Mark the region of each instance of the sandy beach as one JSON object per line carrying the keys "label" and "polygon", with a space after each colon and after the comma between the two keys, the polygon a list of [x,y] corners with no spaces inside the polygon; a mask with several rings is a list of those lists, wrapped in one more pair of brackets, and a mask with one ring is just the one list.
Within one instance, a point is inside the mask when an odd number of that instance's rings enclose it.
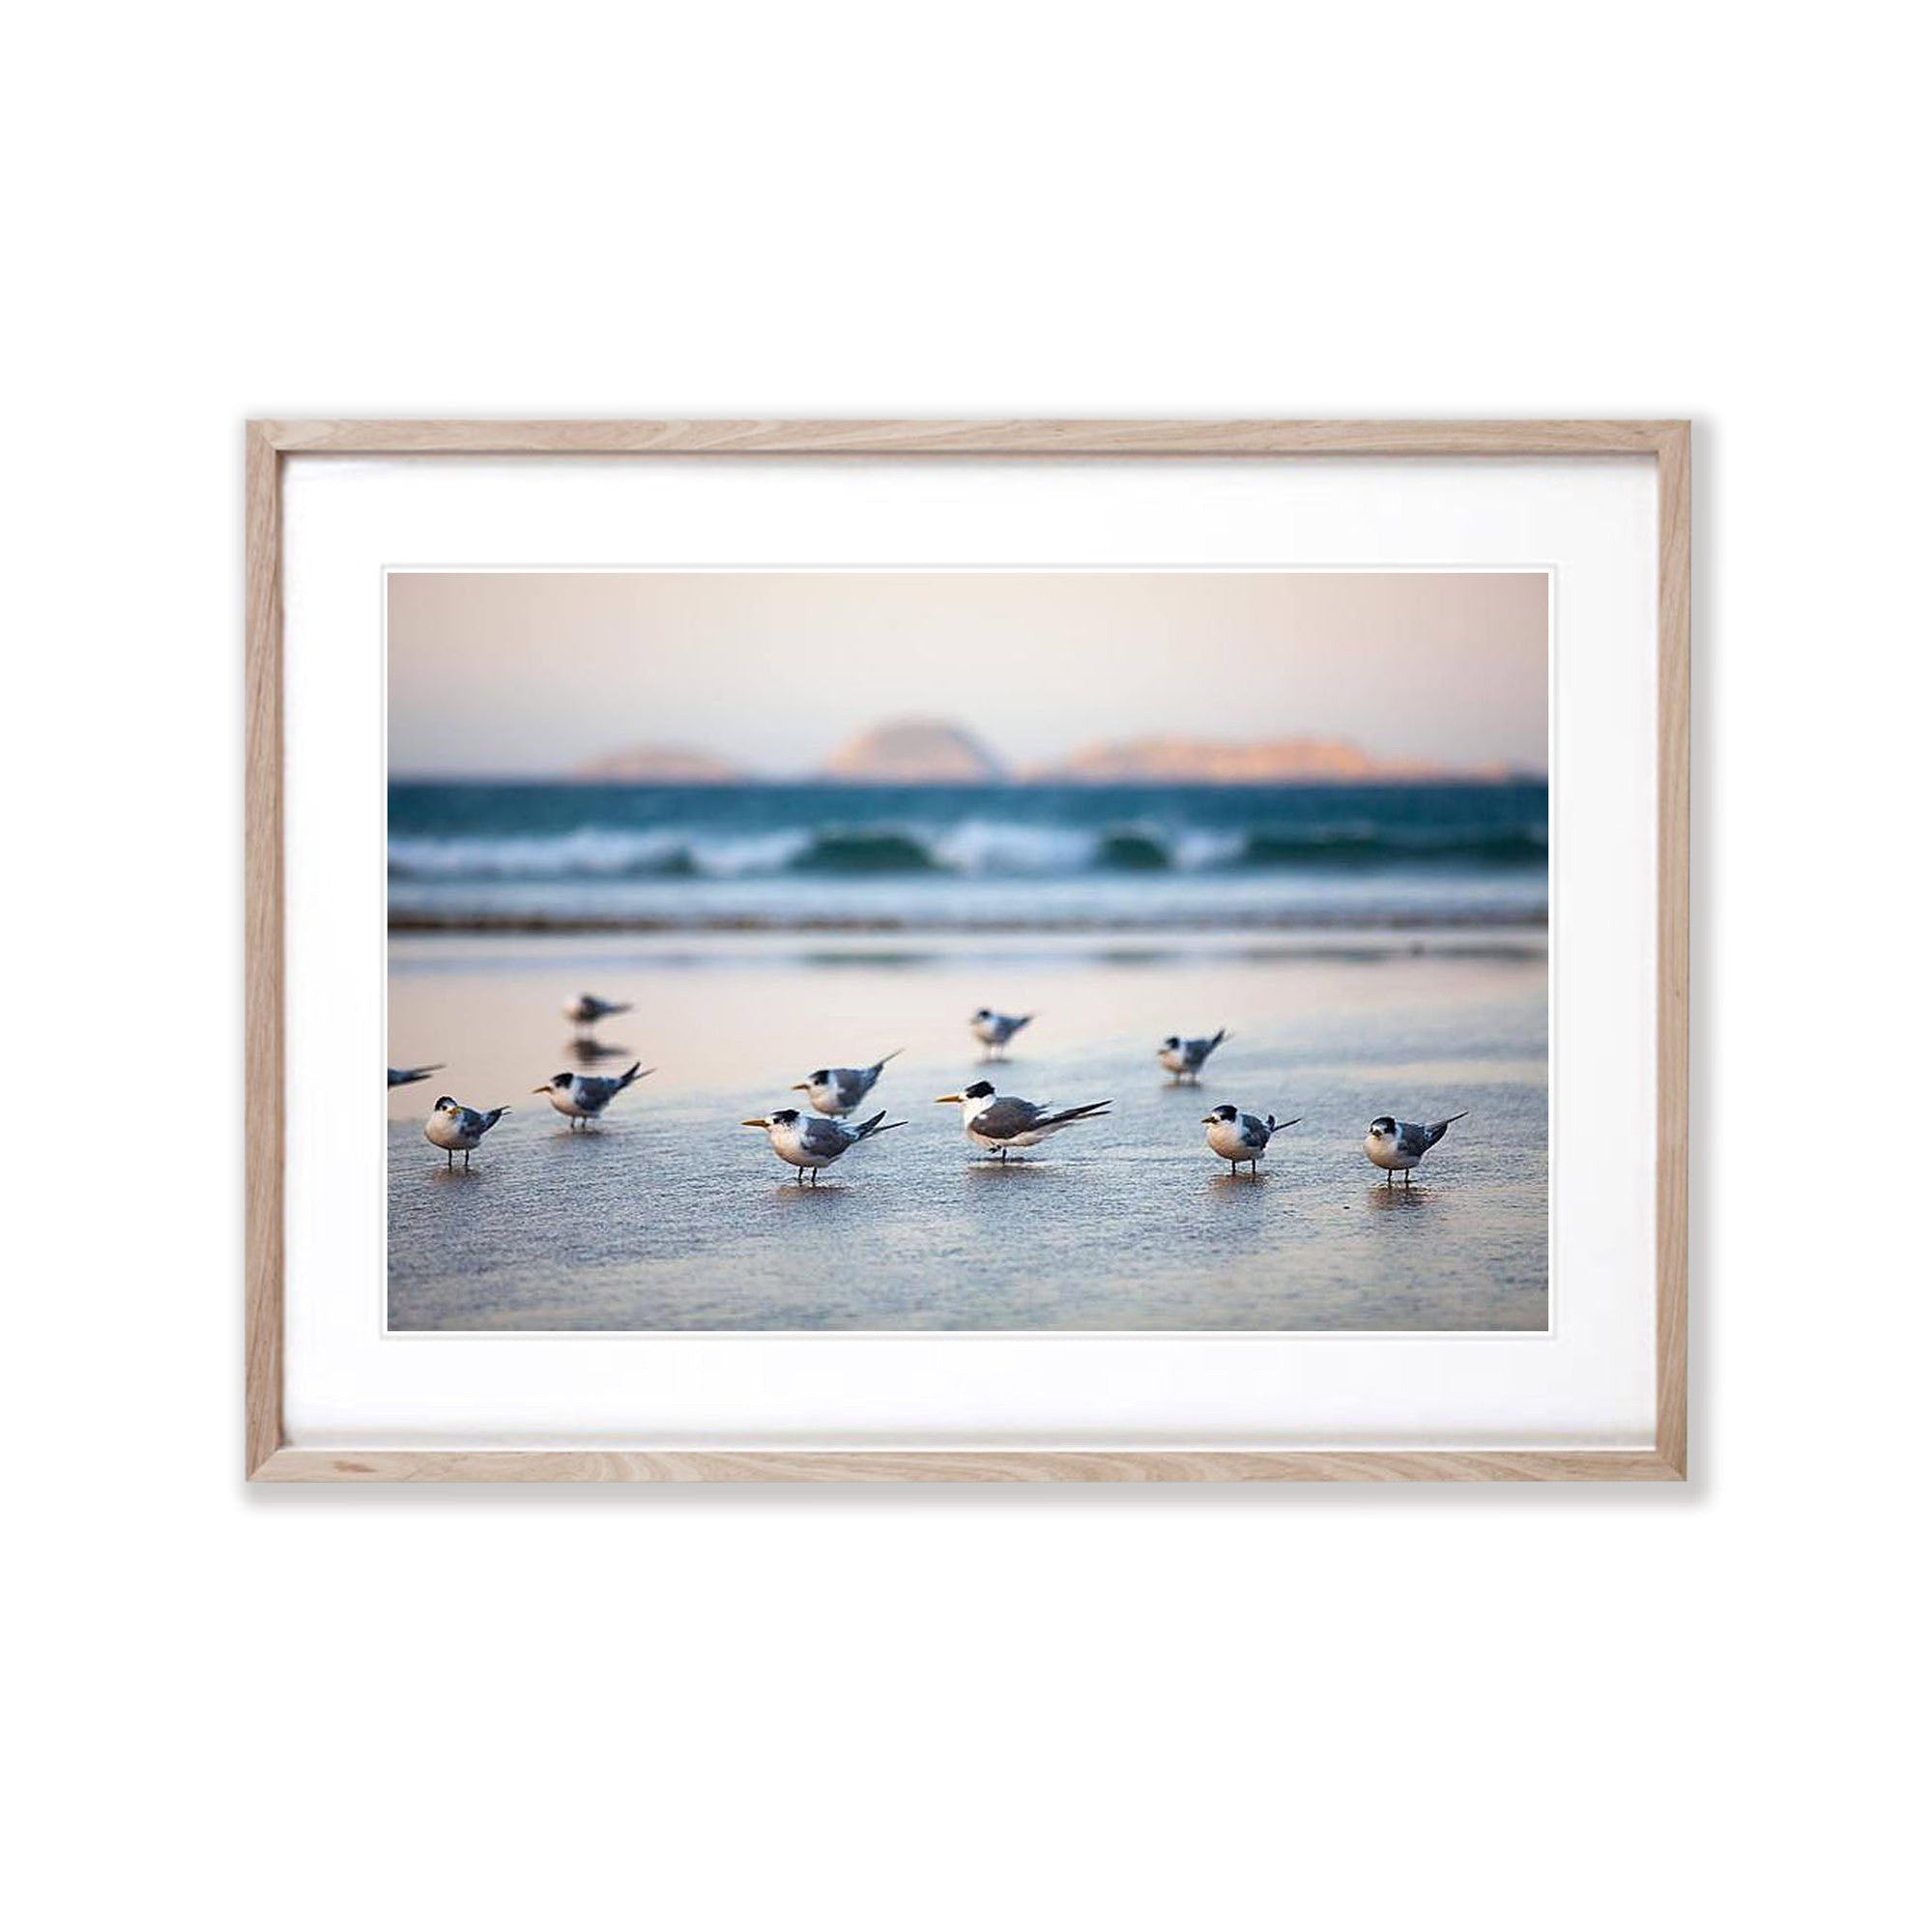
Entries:
{"label": "sandy beach", "polygon": [[[1537,926],[1456,933],[932,934],[392,935],[389,984],[391,1062],[447,1061],[447,1072],[388,1097],[389,1318],[392,1329],[605,1329],[1542,1330],[1547,1323],[1546,936]],[[813,1189],[800,1189],[742,1118],[803,1101],[785,1089],[818,1065],[865,1063],[898,1047],[875,1101],[909,1124],[851,1152]],[[1111,1098],[1112,1117],[1077,1127],[1005,1169],[972,1154],[954,1110],[933,1102],[980,1073],[964,1021],[980,1004],[1041,1015],[992,1075],[1001,1090],[1064,1105]],[[1428,1120],[1470,1110],[1407,1188],[1386,1189],[1360,1150],[1364,1127],[1379,1112]],[[634,1057],[657,1068],[593,1132],[574,1134],[533,1087],[562,1068],[619,1071]],[[1205,1151],[1200,1116],[1220,1101],[1306,1120],[1279,1137],[1258,1179],[1235,1178]],[[420,1122],[442,1090],[471,1105],[512,1107],[463,1174],[423,1140]],[[1163,1034],[1232,1029],[1197,1088],[1168,1086],[1152,1056]],[[605,1054],[592,1063],[572,1050],[560,1006],[586,988],[637,1005],[602,1028]]]}

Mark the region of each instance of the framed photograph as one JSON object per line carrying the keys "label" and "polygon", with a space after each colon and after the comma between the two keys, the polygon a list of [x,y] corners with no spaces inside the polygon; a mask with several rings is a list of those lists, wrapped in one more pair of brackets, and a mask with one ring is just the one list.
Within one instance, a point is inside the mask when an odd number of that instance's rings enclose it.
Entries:
{"label": "framed photograph", "polygon": [[1686,1475],[1689,432],[1683,422],[261,422],[247,426],[248,935],[247,1475],[262,1481],[1678,1481]]}

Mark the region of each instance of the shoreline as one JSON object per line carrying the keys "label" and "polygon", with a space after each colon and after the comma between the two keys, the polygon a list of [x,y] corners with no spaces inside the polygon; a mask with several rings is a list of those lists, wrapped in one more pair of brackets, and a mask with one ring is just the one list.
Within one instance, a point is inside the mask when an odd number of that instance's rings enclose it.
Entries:
{"label": "shoreline", "polygon": [[1394,916],[1367,925],[1339,911],[1335,916],[1265,913],[1223,915],[1209,929],[1184,916],[966,917],[815,914],[765,916],[744,913],[677,916],[624,913],[478,913],[390,910],[387,924],[390,934],[855,934],[1054,935],[1252,933],[1384,934],[1408,937],[1430,932],[1522,931],[1547,932],[1547,915],[1519,912]]}

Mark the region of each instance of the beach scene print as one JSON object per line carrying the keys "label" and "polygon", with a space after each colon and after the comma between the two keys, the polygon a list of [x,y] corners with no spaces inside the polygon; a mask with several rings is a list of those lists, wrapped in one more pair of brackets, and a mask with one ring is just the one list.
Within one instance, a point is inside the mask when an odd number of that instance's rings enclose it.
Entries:
{"label": "beach scene print", "polygon": [[410,571],[389,575],[388,1293],[391,1330],[1543,1331],[1548,1302],[1548,579],[1536,571]]}

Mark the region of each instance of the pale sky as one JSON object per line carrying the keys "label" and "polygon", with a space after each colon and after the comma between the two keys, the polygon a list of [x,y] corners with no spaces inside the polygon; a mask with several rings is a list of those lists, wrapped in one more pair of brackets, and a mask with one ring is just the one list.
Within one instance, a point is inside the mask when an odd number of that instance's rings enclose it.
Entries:
{"label": "pale sky", "polygon": [[985,572],[393,573],[389,578],[389,768],[394,774],[544,775],[638,743],[686,744],[772,776],[808,772],[857,731],[887,719],[923,715],[961,725],[1011,765],[1049,763],[1090,741],[1158,735],[1246,740],[1295,735],[1346,737],[1377,756],[1542,770],[1546,763],[1547,585],[1543,573]]}

